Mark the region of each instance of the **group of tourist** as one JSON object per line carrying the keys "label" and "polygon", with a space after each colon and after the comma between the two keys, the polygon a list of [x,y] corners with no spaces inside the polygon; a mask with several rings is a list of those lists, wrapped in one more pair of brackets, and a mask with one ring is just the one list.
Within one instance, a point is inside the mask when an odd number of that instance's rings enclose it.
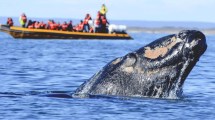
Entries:
{"label": "group of tourist", "polygon": [[56,30],[69,31],[73,31],[72,21],[67,22],[69,23],[65,22],[63,24],[57,23],[53,20],[48,20],[48,21],[47,23],[36,21],[29,20],[27,25],[26,27],[30,29],[43,29]]}
{"label": "group of tourist", "polygon": [[[47,23],[36,21],[28,20],[28,22],[27,23],[27,18],[25,14],[24,13],[20,16],[19,21],[21,25],[23,28],[36,29],[47,29],[54,30],[71,31],[83,32],[87,32],[94,33],[92,32],[101,33],[107,33],[108,31],[107,26],[109,23],[106,18],[106,14],[108,10],[107,11],[107,7],[103,4],[101,9],[102,10],[98,11],[96,19],[93,21],[90,15],[91,14],[86,14],[85,19],[80,21],[80,23],[75,26],[74,27],[71,20],[68,22],[64,22],[62,23],[63,24],[57,23],[53,20],[48,20],[48,22]],[[12,18],[8,18],[7,23],[7,25],[12,26],[13,26],[13,22]]]}

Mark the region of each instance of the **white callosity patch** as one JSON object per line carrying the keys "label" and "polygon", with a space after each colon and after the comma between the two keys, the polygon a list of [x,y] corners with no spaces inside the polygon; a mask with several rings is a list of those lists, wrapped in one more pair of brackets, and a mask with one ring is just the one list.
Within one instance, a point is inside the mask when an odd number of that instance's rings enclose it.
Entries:
{"label": "white callosity patch", "polygon": [[136,60],[136,58],[132,56],[127,55],[122,66],[122,71],[126,72],[127,73],[132,73],[134,70],[133,65],[135,64]]}
{"label": "white callosity patch", "polygon": [[132,67],[127,67],[122,70],[127,73],[132,73],[134,70],[134,68]]}
{"label": "white callosity patch", "polygon": [[163,57],[167,54],[170,49],[178,43],[182,41],[180,38],[172,37],[171,39],[171,43],[170,41],[169,44],[165,46],[157,47],[153,49],[152,49],[149,47],[145,47],[145,52],[144,56],[151,59],[155,59],[159,57]]}

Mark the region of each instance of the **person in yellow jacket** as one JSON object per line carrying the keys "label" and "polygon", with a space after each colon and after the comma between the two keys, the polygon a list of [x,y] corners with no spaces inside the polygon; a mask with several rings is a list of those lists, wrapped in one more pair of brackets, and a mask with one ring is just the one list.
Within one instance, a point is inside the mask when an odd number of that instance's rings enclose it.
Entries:
{"label": "person in yellow jacket", "polygon": [[108,11],[107,7],[104,5],[106,4],[102,4],[102,6],[100,12],[101,15],[106,16],[106,14]]}
{"label": "person in yellow jacket", "polygon": [[25,14],[24,13],[20,16],[19,21],[20,23],[23,28],[24,28],[27,21],[27,18]]}

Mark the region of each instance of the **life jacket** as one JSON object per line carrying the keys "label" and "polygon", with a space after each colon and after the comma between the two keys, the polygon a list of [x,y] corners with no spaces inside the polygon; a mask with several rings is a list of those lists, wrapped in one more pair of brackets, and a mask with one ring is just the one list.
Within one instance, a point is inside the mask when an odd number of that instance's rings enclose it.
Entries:
{"label": "life jacket", "polygon": [[94,24],[99,26],[100,24],[100,20],[98,19],[97,18],[94,22]]}
{"label": "life jacket", "polygon": [[9,26],[13,26],[13,21],[9,21],[8,24]]}
{"label": "life jacket", "polygon": [[84,27],[84,25],[85,24],[81,23],[77,25],[74,29],[77,31],[82,31]]}
{"label": "life jacket", "polygon": [[21,18],[24,23],[28,22],[27,21],[27,18],[24,14]]}
{"label": "life jacket", "polygon": [[89,15],[86,19],[85,17],[84,23],[85,25],[89,23],[88,22],[91,18]]}
{"label": "life jacket", "polygon": [[81,32],[83,30],[84,26],[83,22],[82,24],[81,22],[78,26],[78,28]]}
{"label": "life jacket", "polygon": [[49,25],[51,30],[55,30],[55,24],[51,23]]}
{"label": "life jacket", "polygon": [[105,25],[107,24],[107,19],[103,18],[102,20],[102,24]]}
{"label": "life jacket", "polygon": [[88,20],[90,19],[86,18],[83,23],[84,23],[84,25],[88,24]]}
{"label": "life jacket", "polygon": [[35,23],[34,27],[37,29],[40,29],[40,24],[39,23]]}
{"label": "life jacket", "polygon": [[54,24],[53,25],[53,30],[58,30],[59,25],[56,23]]}
{"label": "life jacket", "polygon": [[67,30],[68,26],[67,24],[62,24],[62,30],[65,31]]}
{"label": "life jacket", "polygon": [[12,19],[9,18],[7,21],[7,23],[9,26],[13,26],[13,22]]}
{"label": "life jacket", "polygon": [[28,27],[29,29],[33,29],[34,27],[33,23],[32,25],[29,25]]}

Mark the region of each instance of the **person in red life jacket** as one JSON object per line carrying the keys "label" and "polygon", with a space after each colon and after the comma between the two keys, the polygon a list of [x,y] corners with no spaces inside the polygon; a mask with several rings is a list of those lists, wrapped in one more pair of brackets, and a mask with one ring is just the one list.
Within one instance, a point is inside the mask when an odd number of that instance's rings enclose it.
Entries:
{"label": "person in red life jacket", "polygon": [[61,25],[62,31],[67,31],[68,29],[68,24],[65,22]]}
{"label": "person in red life jacket", "polygon": [[75,27],[75,30],[79,32],[83,32],[84,24],[82,20],[81,20],[79,24]]}
{"label": "person in red life jacket", "polygon": [[107,32],[108,28],[107,30],[107,24],[109,24],[109,23],[106,18],[105,16],[101,16],[101,32],[103,33],[107,33],[108,31]]}
{"label": "person in red life jacket", "polygon": [[52,20],[51,20],[49,24],[49,29],[52,30],[56,30],[56,29],[58,25]]}
{"label": "person in red life jacket", "polygon": [[84,32],[88,32],[90,27],[88,23],[90,19],[91,20],[92,20],[91,16],[88,14],[87,14],[84,20]]}
{"label": "person in red life jacket", "polygon": [[34,27],[35,21],[29,20],[27,26],[27,28],[33,29]]}
{"label": "person in red life jacket", "polygon": [[36,29],[40,29],[40,25],[38,21],[36,23],[35,21],[34,28]]}
{"label": "person in red life jacket", "polygon": [[26,21],[27,23],[27,18],[25,14],[24,13],[20,16],[19,21],[22,27],[25,27]]}
{"label": "person in red life jacket", "polygon": [[71,21],[70,19],[70,23],[69,21],[67,29],[69,31],[73,31],[72,19]]}
{"label": "person in red life jacket", "polygon": [[9,17],[7,20],[7,25],[11,27],[12,25],[13,27],[13,22],[12,18]]}
{"label": "person in red life jacket", "polygon": [[50,24],[53,22],[50,20],[48,20],[47,24],[46,29],[50,29]]}
{"label": "person in red life jacket", "polygon": [[46,28],[46,24],[42,22],[38,23],[40,24],[40,27],[41,29],[45,29]]}
{"label": "person in red life jacket", "polygon": [[50,30],[55,30],[55,23],[51,23],[50,26]]}
{"label": "person in red life jacket", "polygon": [[79,26],[78,24],[78,28],[79,32],[83,32],[84,26],[84,24],[82,20],[81,19]]}
{"label": "person in red life jacket", "polygon": [[54,30],[55,29],[54,24],[55,23],[50,23],[49,25],[49,29],[52,30]]}
{"label": "person in red life jacket", "polygon": [[97,17],[94,21],[95,33],[97,33],[101,31],[101,19],[99,19],[98,15]]}

